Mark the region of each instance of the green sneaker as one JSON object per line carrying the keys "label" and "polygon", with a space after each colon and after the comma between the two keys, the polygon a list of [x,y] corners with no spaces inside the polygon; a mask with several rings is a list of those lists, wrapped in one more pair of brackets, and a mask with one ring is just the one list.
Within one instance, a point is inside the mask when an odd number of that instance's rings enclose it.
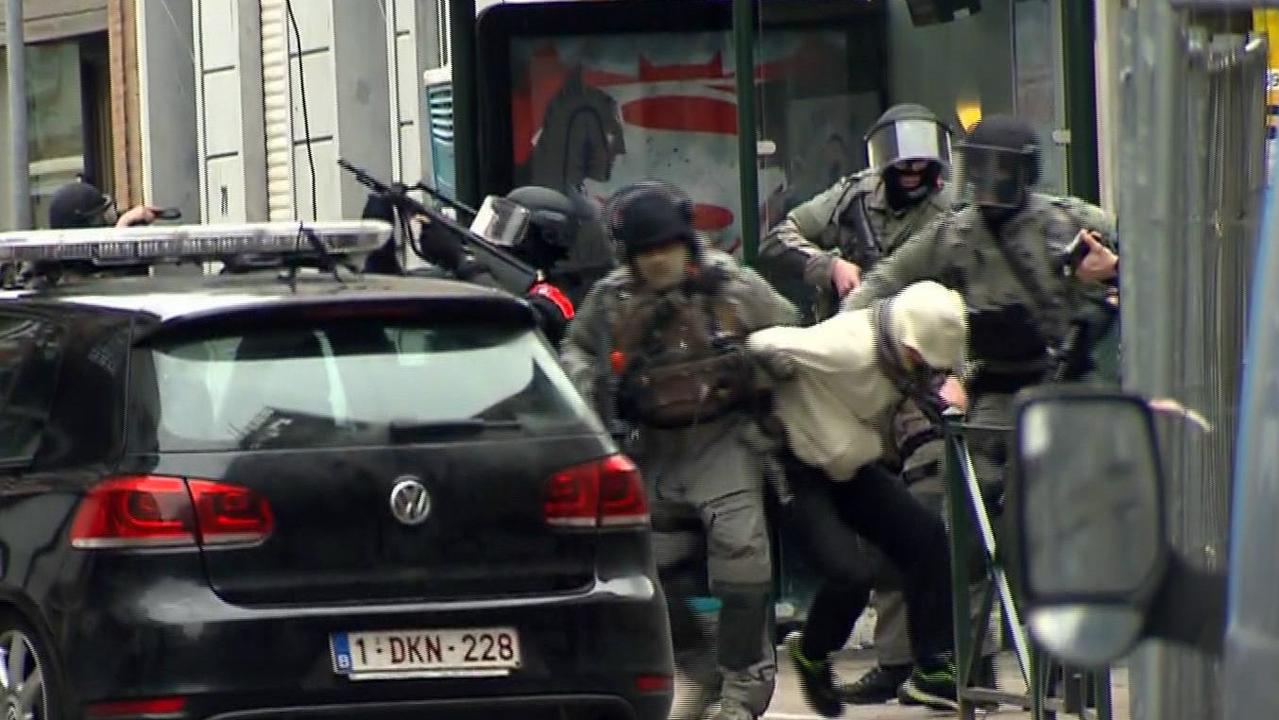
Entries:
{"label": "green sneaker", "polygon": [[804,656],[801,647],[802,636],[798,633],[793,633],[785,639],[786,650],[799,677],[802,691],[809,707],[818,714],[824,717],[840,717],[844,711],[844,705],[836,689],[834,672],[829,660],[813,661]]}
{"label": "green sneaker", "polygon": [[898,700],[904,705],[923,705],[931,709],[946,711],[958,709],[956,673],[956,669],[953,659],[941,658],[935,663],[915,666],[907,680],[898,690]]}

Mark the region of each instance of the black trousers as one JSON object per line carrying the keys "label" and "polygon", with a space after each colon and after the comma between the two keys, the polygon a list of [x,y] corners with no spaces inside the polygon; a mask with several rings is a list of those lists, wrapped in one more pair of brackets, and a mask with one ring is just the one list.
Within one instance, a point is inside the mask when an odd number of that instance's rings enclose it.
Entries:
{"label": "black trousers", "polygon": [[785,511],[785,521],[790,522],[823,578],[808,615],[803,636],[803,654],[815,660],[844,647],[877,579],[880,569],[872,553],[863,552],[863,541],[873,544],[897,567],[903,580],[908,632],[916,661],[927,661],[954,648],[950,565],[947,535],[941,517],[918,502],[899,479],[876,463],[867,464],[848,482],[834,483],[824,472],[787,453],[782,457],[794,497]]}

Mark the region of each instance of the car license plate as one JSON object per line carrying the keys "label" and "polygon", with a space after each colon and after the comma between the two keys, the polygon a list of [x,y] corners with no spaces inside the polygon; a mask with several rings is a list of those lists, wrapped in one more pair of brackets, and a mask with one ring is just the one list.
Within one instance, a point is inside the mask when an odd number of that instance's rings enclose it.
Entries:
{"label": "car license plate", "polygon": [[521,666],[521,651],[517,632],[511,628],[480,628],[474,629],[400,630],[368,632],[345,632],[331,634],[330,641],[335,673],[354,679],[389,679],[415,677],[477,677],[506,675]]}

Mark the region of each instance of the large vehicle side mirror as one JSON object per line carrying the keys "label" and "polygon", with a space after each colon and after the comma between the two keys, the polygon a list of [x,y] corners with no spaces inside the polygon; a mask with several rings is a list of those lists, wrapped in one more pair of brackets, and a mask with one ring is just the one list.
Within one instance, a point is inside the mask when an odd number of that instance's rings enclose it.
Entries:
{"label": "large vehicle side mirror", "polygon": [[1081,666],[1102,666],[1124,655],[1145,637],[1158,636],[1217,651],[1224,618],[1224,577],[1192,569],[1170,547],[1165,529],[1164,484],[1153,414],[1146,399],[1124,393],[1092,388],[1050,386],[1032,389],[1020,395],[1015,406],[1014,472],[1007,496],[1015,524],[1012,550],[1032,636],[1052,655]]}

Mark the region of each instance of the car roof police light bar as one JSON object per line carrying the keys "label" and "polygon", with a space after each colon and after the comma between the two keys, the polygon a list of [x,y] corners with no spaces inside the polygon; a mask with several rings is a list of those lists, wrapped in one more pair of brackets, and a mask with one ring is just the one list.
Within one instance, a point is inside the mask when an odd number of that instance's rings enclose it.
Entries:
{"label": "car roof police light bar", "polygon": [[392,227],[381,220],[307,222],[285,222],[153,226],[0,232],[0,263],[30,262],[34,263],[85,262],[101,267],[171,263],[187,261],[217,261],[239,256],[273,256],[303,258],[317,254],[312,242],[302,234],[303,228],[317,238],[328,255],[368,253],[382,247],[391,236]]}

